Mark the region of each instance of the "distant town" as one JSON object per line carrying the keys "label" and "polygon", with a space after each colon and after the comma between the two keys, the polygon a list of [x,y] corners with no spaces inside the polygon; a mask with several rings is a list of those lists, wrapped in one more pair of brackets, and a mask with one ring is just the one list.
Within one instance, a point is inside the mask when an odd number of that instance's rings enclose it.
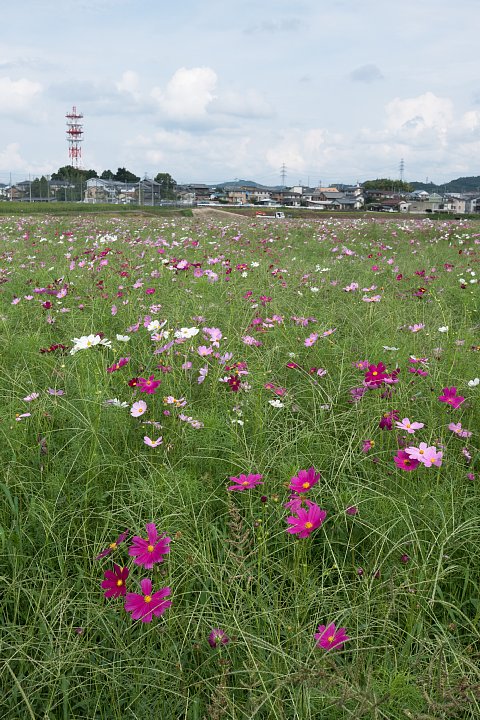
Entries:
{"label": "distant town", "polygon": [[[0,201],[31,202],[80,202],[89,204],[140,205],[160,206],[165,205],[198,206],[256,206],[261,214],[262,208],[305,208],[321,211],[348,211],[353,212],[370,211],[411,214],[449,213],[459,215],[480,213],[480,190],[464,192],[440,192],[436,189],[413,189],[407,182],[382,179],[369,181],[362,184],[309,187],[303,185],[267,187],[252,181],[239,180],[212,185],[199,183],[177,184],[168,173],[160,173],[153,179],[146,177],[141,179],[123,168],[119,168],[116,174],[106,170],[99,178],[95,171],[86,171],[66,166],[51,176],[26,180],[13,183],[0,183]],[[479,180],[476,178],[467,178],[463,180]]]}

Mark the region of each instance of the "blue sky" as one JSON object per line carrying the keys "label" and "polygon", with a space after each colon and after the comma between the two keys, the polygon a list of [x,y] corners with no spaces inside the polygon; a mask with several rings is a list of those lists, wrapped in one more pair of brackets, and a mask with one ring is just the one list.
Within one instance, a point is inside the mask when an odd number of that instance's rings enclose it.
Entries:
{"label": "blue sky", "polygon": [[234,4],[218,0],[170,2],[147,0],[24,0],[20,3],[2,3],[0,45],[0,181],[50,173],[69,162],[64,115],[75,105],[84,115],[83,166],[100,171],[124,166],[140,175],[168,172],[178,181],[215,182],[237,178],[253,179],[266,184],[280,184],[282,163],[286,164],[286,184],[352,182],[381,177],[399,178],[402,157],[406,180],[432,180],[438,184],[459,176],[480,175],[480,67],[477,56],[480,3],[476,0],[405,0],[400,4],[376,0],[242,0]]}

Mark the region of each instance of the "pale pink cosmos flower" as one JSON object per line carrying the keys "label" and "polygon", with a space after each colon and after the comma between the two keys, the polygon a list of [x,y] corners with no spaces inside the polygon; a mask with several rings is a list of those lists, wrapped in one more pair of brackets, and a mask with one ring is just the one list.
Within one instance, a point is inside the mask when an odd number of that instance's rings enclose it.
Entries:
{"label": "pale pink cosmos flower", "polygon": [[414,434],[416,429],[420,429],[424,427],[424,423],[415,422],[411,422],[408,418],[404,418],[401,422],[399,421],[395,422],[395,426],[401,430],[405,430],[408,434]]}
{"label": "pale pink cosmos flower", "polygon": [[39,397],[39,393],[33,392],[22,399],[26,402],[30,402],[38,398]]}
{"label": "pale pink cosmos flower", "polygon": [[138,417],[144,414],[147,409],[147,405],[146,402],[142,401],[136,401],[132,406],[130,413],[133,417]]}
{"label": "pale pink cosmos flower", "polygon": [[310,347],[314,345],[317,340],[318,340],[319,336],[317,333],[312,333],[305,339],[304,344],[306,347]]}
{"label": "pale pink cosmos flower", "polygon": [[205,357],[213,353],[213,349],[211,346],[209,347],[203,345],[197,348],[197,352],[200,357]]}
{"label": "pale pink cosmos flower", "polygon": [[420,332],[419,331],[425,328],[425,324],[421,323],[416,323],[412,325],[407,326],[412,333]]}
{"label": "pale pink cosmos flower", "polygon": [[149,437],[148,436],[144,436],[144,443],[148,446],[152,448],[153,448],[157,447],[163,443],[163,437],[159,437],[155,440],[153,440]]}
{"label": "pale pink cosmos flower", "polygon": [[418,448],[413,446],[405,448],[405,453],[412,459],[419,461],[427,467],[431,467],[433,465],[440,467],[442,463],[443,451],[437,451],[436,446],[429,446],[424,442],[420,443]]}
{"label": "pale pink cosmos flower", "polygon": [[462,426],[460,422],[456,423],[451,422],[448,426],[448,429],[453,432],[458,436],[462,438],[467,438],[472,436],[472,432],[462,428]]}

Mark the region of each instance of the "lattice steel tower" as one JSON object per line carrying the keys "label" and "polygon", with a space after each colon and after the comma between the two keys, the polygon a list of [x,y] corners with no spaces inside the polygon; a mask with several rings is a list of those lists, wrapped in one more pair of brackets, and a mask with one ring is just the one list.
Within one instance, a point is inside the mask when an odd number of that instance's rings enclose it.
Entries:
{"label": "lattice steel tower", "polygon": [[81,165],[81,146],[80,144],[83,140],[83,125],[81,121],[83,114],[77,112],[76,106],[73,106],[71,112],[66,114],[67,124],[66,136],[69,147],[69,158],[73,166],[78,169]]}

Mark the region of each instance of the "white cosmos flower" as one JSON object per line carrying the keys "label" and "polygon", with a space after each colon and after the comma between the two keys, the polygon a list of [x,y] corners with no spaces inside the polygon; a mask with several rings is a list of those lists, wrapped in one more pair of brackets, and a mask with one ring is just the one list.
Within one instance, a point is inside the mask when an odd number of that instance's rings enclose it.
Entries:
{"label": "white cosmos flower", "polygon": [[284,407],[284,403],[277,399],[273,399],[268,401],[271,406],[277,408],[282,408]]}
{"label": "white cosmos flower", "polygon": [[387,351],[397,351],[400,349],[397,347],[383,346],[383,349]]}
{"label": "white cosmos flower", "polygon": [[94,335],[92,334],[87,336],[82,336],[79,338],[74,338],[72,341],[74,344],[70,351],[71,356],[80,350],[81,350],[90,348],[99,344],[111,348],[111,341],[105,338],[100,338],[100,335]]}
{"label": "white cosmos flower", "polygon": [[438,328],[438,332],[443,333],[444,333],[448,332],[449,328],[448,326],[443,326]]}
{"label": "white cosmos flower", "polygon": [[180,339],[189,339],[195,336],[199,333],[199,329],[195,327],[188,328],[186,327],[182,327],[174,333],[175,338]]}
{"label": "white cosmos flower", "polygon": [[471,387],[475,387],[479,385],[480,383],[480,378],[477,377],[472,380],[468,381],[468,386]]}
{"label": "white cosmos flower", "polygon": [[116,340],[120,342],[127,342],[130,340],[130,336],[117,334],[116,336]]}

